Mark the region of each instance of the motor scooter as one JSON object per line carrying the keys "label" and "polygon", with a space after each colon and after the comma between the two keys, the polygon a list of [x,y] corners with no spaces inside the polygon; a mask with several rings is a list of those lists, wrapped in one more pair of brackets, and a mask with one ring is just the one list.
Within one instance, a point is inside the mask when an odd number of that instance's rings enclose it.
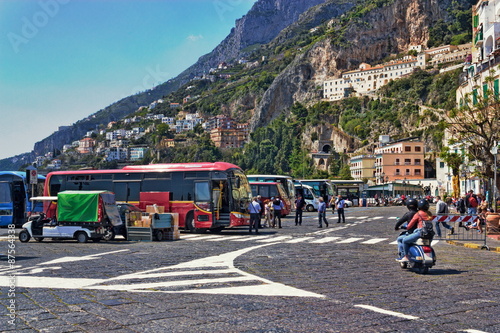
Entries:
{"label": "motor scooter", "polygon": [[[400,262],[401,269],[412,269],[421,274],[427,274],[430,268],[435,265],[436,261],[436,255],[434,250],[431,245],[432,241],[431,239],[418,238],[410,247],[409,252],[409,261],[405,262]],[[406,234],[406,230],[399,234],[401,236]],[[399,253],[399,257],[403,257],[404,254]],[[402,225],[401,229],[405,229],[406,227]]]}

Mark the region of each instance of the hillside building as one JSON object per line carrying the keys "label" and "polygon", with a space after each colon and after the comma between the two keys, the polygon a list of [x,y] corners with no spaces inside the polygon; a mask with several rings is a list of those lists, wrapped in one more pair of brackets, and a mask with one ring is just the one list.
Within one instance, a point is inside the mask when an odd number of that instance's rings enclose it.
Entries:
{"label": "hillside building", "polygon": [[[472,10],[473,34],[471,63],[466,63],[464,69],[456,95],[457,106],[464,106],[469,99],[474,104],[478,103],[480,96],[484,96],[490,90],[494,90],[494,94],[499,94],[500,90],[499,71],[490,71],[500,63],[500,17],[498,14],[500,11],[500,0],[491,0],[489,1],[479,0]],[[486,77],[493,76],[492,84],[488,85]],[[468,94],[472,97],[467,98]]]}
{"label": "hillside building", "polygon": [[385,183],[401,181],[405,183],[410,183],[415,180],[420,180],[424,179],[424,156],[425,148],[424,143],[417,138],[409,138],[390,142],[386,136],[381,136],[379,147],[375,148],[374,154],[368,155],[359,155],[351,157],[350,162],[351,176],[356,180],[361,180],[366,179],[371,181],[375,184],[385,184]]}
{"label": "hillside building", "polygon": [[361,95],[374,92],[391,81],[412,73],[417,68],[425,68],[426,64],[425,53],[420,53],[417,57],[407,56],[399,60],[392,61],[384,64],[373,67],[366,63],[362,63],[357,70],[350,71],[343,73],[341,78],[328,80],[323,83],[323,97],[330,101],[340,100],[354,94]]}

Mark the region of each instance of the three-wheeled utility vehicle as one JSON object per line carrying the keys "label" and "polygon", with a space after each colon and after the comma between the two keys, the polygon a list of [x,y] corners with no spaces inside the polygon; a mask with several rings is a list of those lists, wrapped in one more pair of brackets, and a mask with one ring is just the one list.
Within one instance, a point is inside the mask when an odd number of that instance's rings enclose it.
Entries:
{"label": "three-wheeled utility vehicle", "polygon": [[[90,239],[98,243],[106,234],[112,226],[118,226],[123,224],[120,217],[115,201],[115,197],[113,193],[104,191],[64,191],[57,194],[57,197],[33,197],[32,200],[41,200],[46,201],[46,212],[31,216],[28,221],[23,225],[23,229],[19,234],[19,240],[22,242],[27,242],[32,238],[40,242],[45,238],[60,239],[75,239],[81,243],[85,243]],[[58,206],[56,210],[50,208],[54,205]]]}

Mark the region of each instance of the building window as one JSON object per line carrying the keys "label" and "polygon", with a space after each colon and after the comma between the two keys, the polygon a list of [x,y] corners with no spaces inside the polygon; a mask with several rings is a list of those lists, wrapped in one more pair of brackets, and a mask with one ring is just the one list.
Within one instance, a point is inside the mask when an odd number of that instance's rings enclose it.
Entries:
{"label": "building window", "polygon": [[410,169],[406,169],[405,174],[405,175],[409,176],[407,175],[411,175]]}
{"label": "building window", "polygon": [[405,152],[411,152],[411,146],[405,146],[404,148]]}
{"label": "building window", "polygon": [[415,159],[415,165],[421,165],[421,160],[419,159]]}
{"label": "building window", "polygon": [[416,176],[420,176],[421,174],[421,169],[415,169],[414,172]]}
{"label": "building window", "polygon": [[404,161],[405,165],[411,165],[411,159],[405,159],[405,163]]}
{"label": "building window", "polygon": [[400,175],[401,173],[400,174],[400,169],[396,169],[395,174],[396,175]]}
{"label": "building window", "polygon": [[421,147],[419,146],[415,146],[415,152],[421,152]]}

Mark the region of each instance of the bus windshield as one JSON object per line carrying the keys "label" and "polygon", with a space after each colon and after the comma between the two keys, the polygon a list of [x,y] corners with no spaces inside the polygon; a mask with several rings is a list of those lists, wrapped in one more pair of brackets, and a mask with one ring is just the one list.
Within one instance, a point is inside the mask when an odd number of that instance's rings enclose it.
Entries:
{"label": "bus windshield", "polygon": [[43,210],[43,204],[38,202],[32,210],[32,202],[28,199],[33,195],[37,196],[41,194],[43,189],[43,184],[45,180],[45,176],[37,175],[37,180],[32,184],[30,185],[25,172],[15,171],[0,171],[0,226],[7,226],[11,224],[20,225],[25,223],[29,212],[33,211],[36,212]]}

